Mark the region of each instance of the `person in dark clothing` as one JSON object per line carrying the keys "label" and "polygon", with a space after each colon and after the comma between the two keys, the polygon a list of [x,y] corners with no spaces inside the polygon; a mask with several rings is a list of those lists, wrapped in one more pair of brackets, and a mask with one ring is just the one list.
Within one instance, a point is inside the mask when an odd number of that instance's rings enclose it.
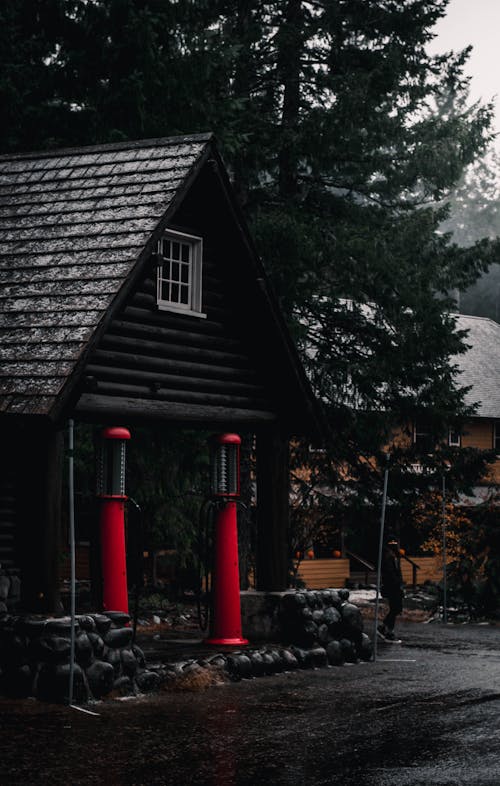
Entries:
{"label": "person in dark clothing", "polygon": [[403,589],[403,581],[400,563],[399,545],[397,540],[393,538],[389,538],[386,543],[383,551],[381,569],[381,582],[382,586],[381,591],[382,597],[387,599],[389,606],[389,611],[378,629],[379,636],[387,641],[394,643],[400,643],[394,633],[394,629],[397,616],[402,612],[404,592]]}

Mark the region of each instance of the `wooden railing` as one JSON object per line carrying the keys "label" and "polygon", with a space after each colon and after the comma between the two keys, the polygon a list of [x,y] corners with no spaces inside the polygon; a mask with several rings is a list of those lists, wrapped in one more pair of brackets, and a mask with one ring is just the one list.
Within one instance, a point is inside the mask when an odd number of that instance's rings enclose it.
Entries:
{"label": "wooden railing", "polygon": [[364,568],[365,578],[365,584],[368,584],[369,573],[375,571],[376,567],[366,559],[355,553],[350,551],[351,550],[346,550],[345,553],[346,555],[358,563]]}

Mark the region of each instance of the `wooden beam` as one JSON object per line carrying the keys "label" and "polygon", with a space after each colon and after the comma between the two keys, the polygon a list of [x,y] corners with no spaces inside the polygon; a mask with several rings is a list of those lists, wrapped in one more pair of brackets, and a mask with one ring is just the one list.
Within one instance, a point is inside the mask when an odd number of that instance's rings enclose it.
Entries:
{"label": "wooden beam", "polygon": [[219,392],[213,393],[188,391],[177,389],[170,389],[159,385],[153,394],[150,386],[138,384],[130,373],[131,378],[129,382],[123,383],[104,380],[98,380],[98,391],[103,395],[148,399],[150,397],[158,402],[171,402],[179,404],[190,404],[220,406],[236,409],[240,408],[253,408],[263,410],[267,404],[263,397],[259,398],[254,397],[231,395],[225,395]]}
{"label": "wooden beam", "polygon": [[257,434],[257,539],[256,562],[256,588],[260,591],[282,591],[288,587],[289,513],[289,453],[288,438],[281,434],[276,425]]}
{"label": "wooden beam", "polygon": [[133,398],[85,393],[80,397],[76,406],[76,412],[79,417],[86,417],[109,420],[123,419],[136,421],[148,421],[153,418],[165,421],[204,424],[210,428],[214,425],[222,425],[227,428],[242,425],[246,427],[271,422],[276,419],[275,413],[269,411],[255,410],[196,404],[185,404]]}
{"label": "wooden beam", "polygon": [[226,392],[252,397],[264,397],[264,389],[262,385],[230,380],[213,380],[177,374],[166,374],[156,371],[146,371],[139,369],[134,369],[132,373],[131,369],[89,364],[86,368],[86,376],[94,377],[100,382],[105,380],[118,381],[125,380],[130,383],[140,383],[150,386],[154,383],[160,383],[165,387],[184,390],[191,390],[201,392],[221,392],[221,388]]}
{"label": "wooden beam", "polygon": [[153,370],[166,373],[172,372],[186,374],[214,379],[230,379],[254,381],[256,374],[251,368],[246,369],[227,366],[221,366],[211,363],[210,352],[206,352],[206,362],[190,362],[179,359],[172,359],[143,355],[136,353],[115,351],[99,349],[92,355],[92,366],[102,364],[117,366],[123,368]]}

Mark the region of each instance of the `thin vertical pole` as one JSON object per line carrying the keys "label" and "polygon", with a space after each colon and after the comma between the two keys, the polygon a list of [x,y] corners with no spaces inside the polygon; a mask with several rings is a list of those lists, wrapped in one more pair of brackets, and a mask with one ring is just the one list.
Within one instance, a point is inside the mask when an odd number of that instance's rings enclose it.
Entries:
{"label": "thin vertical pole", "polygon": [[443,564],[443,611],[442,620],[445,625],[447,622],[447,543],[446,520],[446,482],[445,475],[443,472],[442,479],[442,542]]}
{"label": "thin vertical pole", "polygon": [[75,558],[75,532],[74,509],[74,421],[70,419],[68,425],[68,492],[69,514],[69,534],[70,556],[70,569],[71,627],[70,650],[69,694],[69,705],[73,705],[74,668],[75,646],[75,609],[76,581]]}
{"label": "thin vertical pole", "polygon": [[381,570],[383,546],[384,538],[385,520],[387,496],[388,478],[388,467],[386,466],[384,473],[384,480],[382,506],[380,524],[379,544],[377,568],[377,579],[376,598],[375,613],[374,634],[373,657],[373,661],[376,661],[377,657],[377,635],[378,623],[379,607],[381,576]]}

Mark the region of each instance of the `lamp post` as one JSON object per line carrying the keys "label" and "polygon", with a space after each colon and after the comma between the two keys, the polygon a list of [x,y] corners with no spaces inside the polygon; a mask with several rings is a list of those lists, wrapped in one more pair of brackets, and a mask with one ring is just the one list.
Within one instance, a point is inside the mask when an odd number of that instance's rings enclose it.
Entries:
{"label": "lamp post", "polygon": [[442,479],[442,542],[443,564],[443,609],[442,620],[445,625],[447,622],[447,542],[446,519],[446,476],[443,470]]}
{"label": "lamp post", "polygon": [[377,660],[377,638],[378,622],[381,576],[381,569],[384,537],[387,494],[389,466],[388,468],[389,454],[386,454],[386,466],[384,472],[383,491],[381,515],[380,522],[379,545],[378,553],[377,570],[376,607],[375,608],[374,636],[373,655],[373,661]]}

